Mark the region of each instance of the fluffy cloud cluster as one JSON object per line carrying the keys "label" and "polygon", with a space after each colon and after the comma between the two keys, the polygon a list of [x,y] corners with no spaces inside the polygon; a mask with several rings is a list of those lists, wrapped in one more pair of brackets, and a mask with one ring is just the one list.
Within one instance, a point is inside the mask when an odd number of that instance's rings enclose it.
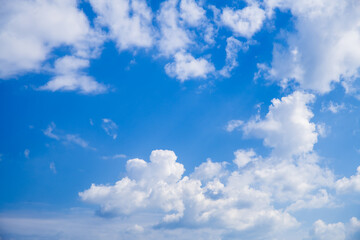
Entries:
{"label": "fluffy cloud cluster", "polygon": [[174,55],[174,59],[175,57],[175,62],[167,64],[165,68],[166,73],[170,76],[178,78],[181,81],[185,81],[192,78],[205,78],[211,73],[215,70],[214,66],[205,59],[203,58],[196,59],[189,54],[185,54],[180,52]]}
{"label": "fluffy cloud cluster", "polygon": [[236,35],[248,38],[251,38],[256,32],[260,30],[262,26],[265,19],[265,11],[261,8],[258,5],[255,1],[248,1],[250,2],[249,6],[244,7],[243,9],[237,10],[232,9],[227,7],[222,10],[221,18],[222,24],[230,28]]}
{"label": "fluffy cloud cluster", "polygon": [[287,85],[288,81],[294,80],[299,83],[301,87],[323,93],[330,91],[333,83],[342,82],[347,92],[358,94],[353,82],[358,78],[358,69],[360,66],[360,47],[358,43],[360,38],[360,32],[359,28],[360,18],[358,13],[360,10],[360,2],[351,0],[341,1],[335,0],[325,1],[323,0],[309,1],[269,0],[265,2],[270,13],[275,8],[285,11],[290,10],[295,19],[295,32],[286,34],[286,46],[279,44],[275,45],[272,66],[270,73],[272,77],[280,81],[282,85]]}
{"label": "fluffy cloud cluster", "polygon": [[326,224],[324,221],[320,220],[316,221],[313,225],[313,228],[310,235],[311,235],[311,239],[316,240],[343,240],[347,239],[354,240],[359,238],[360,236],[360,222],[356,217],[352,217],[349,222],[350,223],[345,224],[341,222],[335,223]]}
{"label": "fluffy cloud cluster", "polygon": [[84,94],[95,94],[102,93],[107,91],[107,87],[104,85],[94,80],[94,79],[83,72],[83,69],[89,67],[89,61],[90,60],[72,56],[66,56],[56,60],[54,68],[54,72],[56,76],[44,85],[39,88],[40,90],[59,91],[78,91]]}
{"label": "fluffy cloud cluster", "polygon": [[[248,133],[256,130],[259,137],[264,138],[265,145],[274,148],[274,152],[268,157],[259,156],[253,149],[240,149],[234,152],[235,157],[232,164],[225,162],[213,162],[209,159],[201,164],[190,174],[184,175],[185,170],[183,165],[178,162],[174,152],[167,150],[156,150],[151,153],[149,162],[139,159],[131,159],[126,162],[126,176],[112,185],[100,185],[92,184],[90,188],[78,194],[83,201],[99,205],[102,215],[122,215],[133,216],[139,214],[154,214],[151,225],[163,228],[184,227],[189,227],[227,229],[242,234],[252,232],[260,226],[266,226],[267,232],[258,232],[260,239],[270,239],[290,229],[299,227],[299,223],[292,214],[303,209],[312,209],[337,207],[333,189],[355,189],[358,175],[352,177],[335,180],[333,172],[321,166],[319,157],[311,150],[318,139],[314,124],[310,122],[312,115],[308,105],[313,99],[312,95],[300,92],[296,92],[281,99],[274,99],[264,120],[257,119],[243,124]],[[328,231],[324,224],[318,221],[315,225],[314,236],[324,235]],[[342,229],[338,228],[338,224],[327,228],[334,228],[335,233],[343,236]]]}
{"label": "fluffy cloud cluster", "polygon": [[349,178],[343,177],[345,178],[339,179],[336,183],[336,190],[340,192],[345,192],[349,193],[353,192],[360,192],[360,165],[357,169],[357,173]]}
{"label": "fluffy cloud cluster", "polygon": [[37,70],[41,67],[41,63],[47,58],[52,48],[63,45],[74,45],[80,42],[86,38],[90,31],[87,18],[83,13],[77,9],[76,2],[71,0],[61,1],[20,1],[2,1],[0,29],[0,77],[4,78],[23,71]]}
{"label": "fluffy cloud cluster", "polygon": [[239,167],[237,168],[241,168],[245,166],[249,163],[257,160],[256,154],[253,149],[248,150],[244,150],[240,149],[241,150],[237,150],[234,154],[235,156],[234,163]]}
{"label": "fluffy cloud cluster", "polygon": [[[334,185],[333,172],[322,168],[316,163],[317,159],[316,155],[308,155],[298,159],[286,160],[259,157],[253,150],[239,150],[234,153],[236,157],[234,162],[238,169],[230,170],[228,162],[219,163],[208,160],[199,166],[188,176],[182,176],[185,170],[183,165],[177,162],[177,158],[174,152],[166,150],[156,150],[151,153],[149,162],[139,159],[129,159],[126,164],[127,176],[112,185],[98,185],[92,184],[90,188],[79,194],[82,200],[89,203],[100,205],[100,211],[102,215],[107,216],[121,215],[134,216],[141,214],[153,215],[150,221],[152,225],[164,228],[181,227],[194,227],[201,228],[210,226],[220,229],[227,229],[238,232],[252,232],[259,226],[265,227],[269,230],[265,233],[258,233],[265,239],[300,225],[291,213],[302,209],[332,207],[332,197],[328,192]],[[283,207],[275,207],[276,204]]]}
{"label": "fluffy cloud cluster", "polygon": [[269,111],[265,117],[265,119],[259,119],[259,117],[246,123],[243,127],[244,135],[253,135],[264,139],[264,145],[274,148],[274,154],[285,156],[295,155],[310,152],[317,141],[316,125],[309,120],[313,117],[313,112],[309,109],[308,104],[314,101],[315,96],[314,95],[296,91],[288,96],[278,99],[273,99]]}
{"label": "fluffy cloud cluster", "polygon": [[181,25],[179,18],[180,16],[178,8],[177,9],[178,1],[176,0],[169,0],[162,3],[160,11],[157,17],[157,21],[160,23],[160,27],[161,35],[158,45],[161,52],[165,55],[169,55],[174,54],[178,51],[186,49],[188,45],[192,43],[192,41],[187,31]]}
{"label": "fluffy cloud cluster", "polygon": [[173,151],[161,150],[156,150],[151,153],[150,162],[139,159],[129,159],[126,167],[128,176],[109,186],[93,184],[88,190],[80,193],[82,200],[100,205],[102,214],[136,214],[136,212],[151,212],[156,210],[164,215],[159,225],[166,226],[175,222],[184,226],[208,226],[213,223],[220,228],[229,228],[239,231],[251,229],[258,225],[276,226],[282,229],[291,227],[297,224],[296,220],[287,213],[282,210],[275,209],[271,204],[271,194],[249,186],[251,181],[246,175],[236,171],[229,173],[225,171],[224,164],[214,163],[210,160],[200,165],[190,177],[183,175],[185,169],[182,164],[176,162],[176,156]]}
{"label": "fluffy cloud cluster", "polygon": [[[2,2],[0,29],[0,78],[5,79],[29,72],[49,71],[46,61],[53,57],[51,53],[59,47],[65,46],[69,48],[71,57],[75,63],[83,62],[78,70],[70,72],[59,72],[57,64],[51,72],[56,76],[39,89],[54,91],[76,91],[87,94],[96,94],[105,92],[107,88],[82,72],[89,66],[89,59],[98,56],[104,40],[109,39],[115,42],[119,50],[155,49],[158,55],[175,61],[166,65],[165,70],[168,75],[183,81],[195,78],[206,78],[212,73],[217,72],[210,60],[201,57],[197,59],[193,56],[194,49],[200,49],[201,54],[205,48],[214,47],[217,30],[221,27],[229,28],[236,37],[251,39],[255,33],[261,30],[267,18],[272,18],[276,9],[283,11],[290,11],[294,19],[295,31],[284,34],[286,44],[279,43],[274,45],[273,58],[270,68],[266,68],[267,72],[266,77],[280,82],[281,86],[285,87],[294,80],[304,89],[311,89],[321,93],[330,92],[333,84],[341,82],[347,92],[358,96],[358,73],[360,58],[360,48],[358,43],[360,38],[359,21],[360,3],[352,0],[341,1],[335,0],[327,1],[323,0],[311,1],[267,0],[260,3],[254,0],[246,2],[243,8],[224,7],[220,9],[210,5],[205,5],[203,1],[189,0],[167,0],[161,3],[158,11],[154,13],[151,7],[143,0],[128,1],[124,0],[116,1],[108,0],[104,1],[94,0],[88,1],[96,14],[94,27],[90,25],[86,15],[78,7],[78,2],[74,0],[56,1],[44,0],[18,0]],[[218,71],[217,76],[229,77],[231,70],[237,66],[236,56],[240,50],[246,50],[248,46],[231,36],[227,38],[226,57],[226,65]],[[63,62],[60,56],[55,63]]]}
{"label": "fluffy cloud cluster", "polygon": [[[52,1],[44,0],[33,0],[29,1],[23,0],[17,0],[15,1],[2,1],[0,28],[0,78],[9,78],[25,72],[42,70],[44,61],[50,57],[50,53],[58,47],[67,46],[71,48],[71,51],[76,57],[72,60],[78,62],[82,60],[73,60],[80,57],[86,59],[97,55],[99,45],[102,44],[102,35],[91,28],[87,18],[84,13],[77,8],[77,1],[73,0],[67,0],[63,1],[59,0]],[[79,75],[69,74],[60,70],[55,66],[55,72],[58,76],[42,88],[50,90],[79,90],[84,93],[93,92],[103,92],[105,87],[89,77]],[[60,60],[59,65],[63,65],[64,60]],[[88,63],[82,63],[83,67],[87,67]]]}
{"label": "fluffy cloud cluster", "polygon": [[102,0],[90,0],[91,6],[97,14],[97,23],[104,27],[109,28],[110,37],[115,41],[119,50],[123,50],[135,47],[151,47],[154,41],[153,39],[152,20],[152,11],[151,9],[144,0],[134,0],[130,1],[126,0],[115,1],[109,0],[104,1]]}
{"label": "fluffy cloud cluster", "polygon": [[[161,56],[167,59],[175,59],[172,63],[166,64],[165,70],[168,75],[183,81],[191,79],[205,78],[217,72],[210,60],[210,56],[195,58],[191,52],[199,48],[201,54],[205,48],[214,47],[216,34],[219,27],[229,27],[236,36],[251,38],[255,32],[259,31],[265,19],[265,11],[254,1],[249,3],[242,9],[232,9],[228,7],[221,10],[213,6],[205,6],[203,1],[189,0],[167,0],[162,2],[156,14],[145,0],[133,0],[107,1],[91,0],[89,2],[95,14],[94,24],[90,24],[84,12],[78,8],[78,1],[74,0],[59,1],[41,0],[17,0],[2,3],[0,27],[0,78],[9,78],[29,72],[43,72],[55,75],[48,83],[37,89],[55,91],[77,91],[84,94],[97,94],[106,92],[108,87],[86,74],[84,70],[89,67],[91,59],[99,56],[104,41],[108,39],[114,41],[120,52],[125,50],[136,51],[140,49],[155,49],[157,57]],[[242,49],[246,49],[247,45],[230,36],[227,40],[226,55],[226,65],[216,76],[230,77],[230,71],[238,65],[236,59],[237,53]],[[57,56],[52,53],[61,47],[67,47],[69,51],[66,56]],[[55,58],[53,67],[47,62]],[[215,17],[211,19],[211,11]]]}

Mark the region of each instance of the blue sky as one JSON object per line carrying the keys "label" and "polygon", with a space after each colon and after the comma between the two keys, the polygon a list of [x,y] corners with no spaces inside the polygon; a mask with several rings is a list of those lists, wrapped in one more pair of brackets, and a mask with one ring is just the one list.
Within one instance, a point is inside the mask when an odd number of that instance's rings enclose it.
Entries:
{"label": "blue sky", "polygon": [[266,0],[229,1],[183,0],[150,1],[140,0],[18,0],[12,1],[0,0],[0,151],[0,239],[296,239],[357,240],[360,236],[360,163],[360,111],[359,107],[360,29],[360,4],[354,0],[316,0],[312,1]]}

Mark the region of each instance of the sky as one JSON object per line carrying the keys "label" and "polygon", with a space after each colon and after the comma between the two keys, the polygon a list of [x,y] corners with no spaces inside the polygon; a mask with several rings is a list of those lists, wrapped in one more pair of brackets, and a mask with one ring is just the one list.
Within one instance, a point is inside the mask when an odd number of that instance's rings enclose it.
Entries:
{"label": "sky", "polygon": [[265,240],[360,240],[360,14],[360,2],[356,0],[320,0],[306,1],[284,0],[233,0],[225,1],[201,0],[0,0],[0,240],[72,240],[79,239],[136,240],[187,239],[226,240],[230,239]]}

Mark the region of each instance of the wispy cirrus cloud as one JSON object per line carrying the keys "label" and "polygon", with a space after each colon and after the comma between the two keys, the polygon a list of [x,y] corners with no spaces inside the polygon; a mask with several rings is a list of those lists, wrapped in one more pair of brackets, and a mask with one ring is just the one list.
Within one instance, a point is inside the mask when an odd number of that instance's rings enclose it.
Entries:
{"label": "wispy cirrus cloud", "polygon": [[111,136],[114,140],[116,139],[118,135],[117,134],[118,127],[116,123],[110,119],[109,118],[106,118],[102,119],[102,125],[101,125],[104,130],[105,131],[107,135]]}
{"label": "wispy cirrus cloud", "polygon": [[114,154],[116,155],[108,156],[102,156],[101,158],[105,160],[112,159],[123,159],[127,157],[125,154]]}
{"label": "wispy cirrus cloud", "polygon": [[63,142],[63,144],[74,144],[79,146],[83,148],[93,149],[94,151],[94,148],[90,147],[88,143],[88,142],[83,139],[77,134],[65,134],[61,131],[56,129],[56,126],[54,122],[51,122],[48,127],[44,130],[43,131],[44,135],[50,138]]}

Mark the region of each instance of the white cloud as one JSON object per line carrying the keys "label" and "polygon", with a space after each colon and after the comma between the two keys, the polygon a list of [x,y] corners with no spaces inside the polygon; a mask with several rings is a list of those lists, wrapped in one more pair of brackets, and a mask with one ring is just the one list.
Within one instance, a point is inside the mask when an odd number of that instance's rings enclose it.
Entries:
{"label": "white cloud", "polygon": [[195,59],[191,54],[179,52],[174,55],[175,62],[169,63],[165,66],[165,70],[168,75],[172,77],[175,77],[181,81],[185,81],[194,78],[207,78],[209,74],[214,73],[215,69],[212,63],[208,62],[205,58],[199,58]]}
{"label": "white cloud", "polygon": [[231,132],[243,125],[245,123],[241,120],[231,120],[227,123],[226,130],[226,131]]}
{"label": "white cloud", "polygon": [[141,212],[154,212],[159,213],[163,216],[161,225],[165,227],[170,223],[175,222],[186,225],[201,226],[216,226],[216,228],[227,228],[239,231],[253,229],[256,225],[265,224],[272,228],[276,225],[277,230],[284,229],[297,225],[296,220],[288,214],[271,206],[270,201],[270,195],[266,193],[251,187],[247,176],[250,172],[243,175],[237,172],[229,173],[224,170],[225,163],[214,163],[209,160],[196,168],[192,175],[183,177],[184,169],[183,165],[176,162],[176,155],[171,151],[157,150],[152,152],[149,162],[139,159],[132,159],[127,162],[127,176],[112,185],[93,185],[86,191],[79,193],[83,201],[100,205],[102,214],[124,214],[133,216]]}
{"label": "white cloud", "polygon": [[254,2],[242,9],[238,10],[234,10],[227,7],[223,9],[220,17],[223,25],[229,27],[234,33],[236,35],[248,38],[251,38],[256,32],[260,30],[262,26],[265,19],[265,11],[258,6],[255,2]]}
{"label": "white cloud", "polygon": [[360,235],[360,222],[356,217],[352,217],[348,223],[342,223],[342,222],[326,224],[324,221],[320,220],[316,221],[313,225],[313,228],[310,234],[313,237],[310,239],[319,240],[355,240],[359,239]]}
{"label": "white cloud", "polygon": [[352,217],[350,220],[349,226],[348,229],[347,234],[349,238],[350,239],[354,239],[354,240],[359,238],[360,236],[360,220],[355,217]]}
{"label": "white cloud", "polygon": [[235,159],[232,161],[239,167],[237,168],[241,168],[245,166],[249,163],[257,160],[257,158],[256,154],[253,149],[246,150],[240,149],[235,152],[234,151]]}
{"label": "white cloud", "polygon": [[258,233],[261,239],[271,238],[271,236],[279,236],[280,232],[298,225],[297,221],[290,213],[304,209],[335,207],[334,198],[329,192],[336,186],[333,172],[319,165],[319,157],[311,150],[317,139],[315,125],[310,122],[312,114],[307,104],[313,101],[313,95],[300,92],[296,92],[281,99],[274,99],[264,120],[258,118],[252,122],[248,122],[243,128],[249,133],[257,130],[257,136],[264,138],[265,145],[275,148],[273,154],[266,158],[259,156],[252,149],[236,151],[234,163],[238,167],[231,171],[227,170],[227,162],[213,162],[209,159],[195,168],[194,172],[184,176],[184,166],[177,162],[177,158],[173,151],[157,150],[153,151],[148,162],[141,159],[132,159],[127,161],[127,174],[113,185],[98,185],[92,184],[90,188],[79,194],[83,201],[100,205],[100,210],[102,214],[135,216],[140,213],[154,213],[153,223],[166,229],[175,225],[180,227],[193,226],[199,228],[214,227],[238,232],[251,231],[259,226],[268,226],[269,231],[265,233]]}
{"label": "white cloud", "polygon": [[225,175],[226,173],[225,169],[226,163],[224,162],[220,163],[216,162],[212,162],[211,159],[207,159],[207,161],[203,163],[202,163],[197,167],[195,167],[195,171],[191,174],[191,178],[192,178],[204,181],[210,180],[215,178],[219,178]]}
{"label": "white cloud", "polygon": [[[321,168],[317,163],[319,160],[317,155],[313,154],[303,154],[301,157],[280,159],[274,158],[267,158],[255,165],[254,169],[248,169],[252,177],[262,191],[272,195],[272,196],[277,202],[289,203],[289,206],[296,204],[287,210],[294,210],[295,206],[297,210],[301,208],[308,208],[306,203],[313,200],[315,195],[317,200],[318,199],[324,196],[323,189],[333,188],[334,184],[334,174],[329,170],[325,168]],[[323,205],[330,205],[330,202],[322,201]],[[320,207],[320,203],[318,203],[317,207]]]}
{"label": "white cloud", "polygon": [[72,143],[80,146],[84,148],[88,148],[89,146],[89,144],[83,139],[77,135],[71,134],[66,134],[64,137],[65,144],[66,143]]}
{"label": "white cloud", "polygon": [[345,234],[345,227],[343,223],[339,222],[340,223],[328,224],[325,223],[321,220],[319,220],[314,223],[313,228],[313,238],[311,239],[318,240],[345,240],[346,235]]}
{"label": "white cloud", "polygon": [[108,28],[110,36],[116,43],[120,51],[136,47],[143,48],[147,48],[152,46],[154,42],[153,36],[152,21],[153,16],[151,8],[148,6],[146,1],[142,0],[134,0],[130,1],[126,0],[115,1],[105,0],[90,0],[92,7],[97,14],[96,20],[98,24]]}
{"label": "white cloud", "polygon": [[278,99],[274,99],[264,120],[258,119],[252,120],[246,123],[243,127],[245,135],[253,135],[264,139],[264,144],[274,149],[273,153],[278,156],[284,156],[295,155],[305,153],[312,151],[314,145],[317,141],[316,125],[309,120],[313,117],[313,114],[307,105],[314,101],[314,95],[300,92],[297,91],[288,96]]}
{"label": "white cloud", "polygon": [[326,224],[324,221],[320,220],[316,221],[313,225],[313,228],[310,233],[311,239],[316,240],[355,240],[359,239],[360,235],[360,222],[356,217],[352,217],[348,223],[342,223],[342,222]]}
{"label": "white cloud", "polygon": [[345,105],[344,103],[338,104],[340,103],[335,103],[332,101],[331,100],[327,106],[323,105],[321,109],[321,111],[329,111],[335,114],[339,112],[340,111],[345,109]]}
{"label": "white cloud", "polygon": [[96,94],[103,93],[107,91],[107,87],[104,85],[95,81],[92,77],[88,76],[84,73],[83,69],[89,67],[89,60],[76,57],[72,56],[66,56],[56,60],[54,72],[56,76],[44,85],[39,88],[39,90],[60,91],[78,91],[83,94]]}
{"label": "white cloud", "polygon": [[112,156],[104,156],[101,158],[105,160],[110,159],[122,159],[128,157],[124,154],[116,154]]}
{"label": "white cloud", "polygon": [[360,165],[357,169],[357,173],[349,178],[343,177],[343,178],[336,181],[336,185],[335,186],[337,191],[341,193],[352,192],[360,192]]}
{"label": "white cloud", "polygon": [[330,130],[330,128],[324,123],[317,123],[316,128],[317,131],[320,137],[325,137],[329,134]]}
{"label": "white cloud", "polygon": [[54,48],[62,46],[70,46],[74,54],[85,57],[89,57],[101,41],[97,35],[90,27],[87,19],[84,13],[78,9],[76,0],[62,0],[48,1],[50,0],[36,1],[15,0],[13,1],[3,1],[2,4],[0,18],[0,78],[9,78],[27,72],[40,70],[44,61],[48,59],[50,53]]}
{"label": "white cloud", "polygon": [[44,135],[50,138],[52,138],[58,140],[61,138],[57,135],[52,132],[55,130],[56,126],[54,122],[51,122],[49,126],[48,125],[47,129],[43,130]]}
{"label": "white cloud", "polygon": [[118,127],[117,124],[110,119],[106,118],[102,119],[102,127],[108,135],[112,137],[115,140],[117,137],[117,131]]}
{"label": "white cloud", "polygon": [[177,9],[178,0],[168,0],[161,3],[161,7],[159,13],[157,17],[157,21],[159,22],[160,28],[160,39],[158,43],[159,47],[161,53],[167,56],[174,54],[181,50],[185,50],[192,41],[188,35],[188,33],[183,28],[180,24],[179,19],[179,13]]}
{"label": "white cloud", "polygon": [[327,191],[324,189],[320,189],[316,195],[312,195],[307,197],[307,199],[302,199],[298,200],[292,204],[287,208],[287,211],[296,211],[302,209],[311,209],[322,208],[327,206],[331,207],[333,206],[333,202]]}
{"label": "white cloud", "polygon": [[194,0],[181,0],[180,5],[180,16],[185,22],[191,26],[199,26],[206,18],[205,14],[205,10]]}
{"label": "white cloud", "polygon": [[237,57],[239,51],[241,50],[245,51],[248,49],[248,45],[240,41],[233,37],[229,37],[228,39],[227,37],[226,54],[226,64],[219,72],[222,76],[229,77],[230,77],[230,73],[234,68],[238,66]]}
{"label": "white cloud", "polygon": [[30,150],[29,149],[25,149],[24,152],[25,159],[26,157],[28,159],[29,158]]}
{"label": "white cloud", "polygon": [[358,94],[358,88],[353,85],[358,76],[358,70],[360,66],[360,47],[358,43],[360,41],[359,18],[360,4],[358,1],[347,0],[343,1],[332,0],[328,1],[321,0],[315,1],[308,1],[268,0],[266,3],[270,9],[279,8],[284,11],[290,10],[294,17],[296,32],[285,34],[287,43],[286,46],[277,44],[274,49],[272,68],[270,71],[272,78],[276,79],[286,86],[288,81],[293,80],[299,83],[302,88],[315,90],[320,93],[324,93],[329,92],[332,88],[333,83],[342,82],[347,92],[355,94]]}
{"label": "white cloud", "polygon": [[180,179],[184,171],[184,166],[176,162],[176,157],[174,153],[170,151],[159,151],[153,151],[150,157],[150,162],[148,163],[140,159],[134,159],[128,160],[126,167],[129,176],[122,179],[112,186],[97,186],[93,184],[90,189],[80,193],[80,197],[87,202],[101,204],[101,211],[104,213],[111,212],[115,212],[119,214],[129,214],[138,209],[159,209],[167,213],[164,217],[164,221],[169,221],[181,217],[183,213],[183,204],[177,195],[180,186],[176,186],[176,182]]}
{"label": "white cloud", "polygon": [[86,141],[76,134],[64,134],[60,132],[62,131],[55,131],[57,132],[55,135],[54,131],[56,130],[56,127],[55,123],[51,122],[51,123],[46,130],[43,131],[44,135],[50,138],[55,139],[59,141],[61,141],[65,144],[75,144],[80,146],[84,148],[95,149],[91,147],[90,147],[87,141]]}

